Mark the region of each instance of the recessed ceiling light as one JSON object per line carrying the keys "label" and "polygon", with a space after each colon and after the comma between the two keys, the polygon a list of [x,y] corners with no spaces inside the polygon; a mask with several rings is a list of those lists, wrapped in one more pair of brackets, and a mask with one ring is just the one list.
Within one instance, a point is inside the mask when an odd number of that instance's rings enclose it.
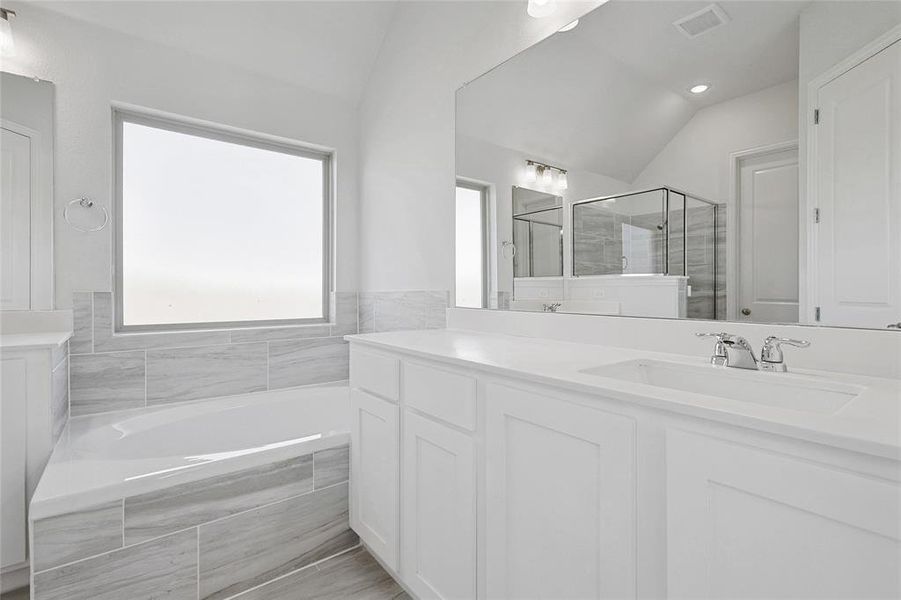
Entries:
{"label": "recessed ceiling light", "polygon": [[579,19],[576,19],[562,28],[557,31],[561,32],[565,32],[573,30],[579,23]]}
{"label": "recessed ceiling light", "polygon": [[529,0],[528,2],[527,11],[530,16],[534,18],[542,18],[550,15],[556,10],[557,6],[556,0]]}
{"label": "recessed ceiling light", "polygon": [[711,87],[707,84],[697,84],[690,88],[690,92],[694,94],[700,94],[705,92]]}

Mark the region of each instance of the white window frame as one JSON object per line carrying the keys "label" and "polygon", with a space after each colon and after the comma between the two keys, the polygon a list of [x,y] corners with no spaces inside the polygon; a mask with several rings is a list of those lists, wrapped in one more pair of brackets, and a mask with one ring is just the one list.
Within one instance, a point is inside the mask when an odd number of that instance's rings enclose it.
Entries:
{"label": "white window frame", "polygon": [[[114,327],[116,332],[136,332],[208,329],[229,329],[321,324],[329,322],[329,311],[332,277],[331,226],[334,202],[332,179],[334,164],[334,151],[229,127],[150,111],[114,106],[112,111],[113,121],[113,147],[114,161],[113,176],[114,204],[113,208],[115,225],[113,258],[115,318]],[[323,163],[323,206],[322,241],[323,249],[322,290],[322,317],[291,319],[128,325],[124,324],[123,232],[123,187],[122,182],[123,156],[123,123],[132,123],[165,130],[318,160]]]}
{"label": "white window frame", "polygon": [[[481,216],[482,276],[481,308],[488,308],[490,291],[489,287],[490,279],[489,269],[490,265],[489,252],[490,248],[489,239],[489,199],[490,185],[466,178],[458,177],[454,188],[464,188],[479,192],[481,205]],[[456,289],[454,289],[453,304],[457,307]]]}

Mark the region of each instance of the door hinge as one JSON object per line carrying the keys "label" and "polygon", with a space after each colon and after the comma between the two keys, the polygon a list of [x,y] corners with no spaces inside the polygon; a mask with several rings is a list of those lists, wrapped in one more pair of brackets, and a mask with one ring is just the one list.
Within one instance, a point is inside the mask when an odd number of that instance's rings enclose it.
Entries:
{"label": "door hinge", "polygon": [[814,110],[814,125],[818,125],[820,121],[820,111],[818,108]]}
{"label": "door hinge", "polygon": [[820,217],[820,209],[818,208],[814,208],[814,222],[816,223],[820,223],[821,218]]}
{"label": "door hinge", "polygon": [[815,321],[819,322],[821,319],[821,307],[817,306],[816,306],[814,311],[815,315]]}

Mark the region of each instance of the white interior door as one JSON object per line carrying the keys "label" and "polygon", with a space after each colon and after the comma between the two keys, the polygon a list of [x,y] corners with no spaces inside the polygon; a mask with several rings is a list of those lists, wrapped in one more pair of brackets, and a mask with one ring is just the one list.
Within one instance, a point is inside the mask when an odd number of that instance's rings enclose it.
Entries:
{"label": "white interior door", "polygon": [[30,308],[31,231],[31,138],[3,127],[0,142],[0,273],[0,310],[26,310]]}
{"label": "white interior door", "polygon": [[901,320],[901,42],[897,42],[819,88],[818,92],[819,124],[814,127],[816,143],[816,187],[814,201],[820,212],[820,222],[815,227],[816,251],[816,306],[820,306],[820,323],[835,325],[881,328]]}
{"label": "white interior door", "polygon": [[736,319],[757,322],[797,323],[799,316],[798,299],[799,283],[798,270],[798,161],[797,148],[742,158],[739,171],[739,270],[738,311]]}

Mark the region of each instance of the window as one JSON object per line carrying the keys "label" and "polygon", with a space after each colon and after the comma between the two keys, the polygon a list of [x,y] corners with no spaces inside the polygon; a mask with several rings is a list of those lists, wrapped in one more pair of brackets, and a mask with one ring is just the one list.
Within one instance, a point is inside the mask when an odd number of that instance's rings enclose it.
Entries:
{"label": "window", "polygon": [[458,182],[456,189],[456,241],[455,245],[456,273],[456,306],[479,308],[485,307],[487,298],[486,235],[486,189],[473,184]]}
{"label": "window", "polygon": [[117,259],[116,272],[117,328],[121,330],[169,329],[305,323],[327,321],[329,260],[330,154],[237,133],[117,110],[115,115],[117,179]]}

